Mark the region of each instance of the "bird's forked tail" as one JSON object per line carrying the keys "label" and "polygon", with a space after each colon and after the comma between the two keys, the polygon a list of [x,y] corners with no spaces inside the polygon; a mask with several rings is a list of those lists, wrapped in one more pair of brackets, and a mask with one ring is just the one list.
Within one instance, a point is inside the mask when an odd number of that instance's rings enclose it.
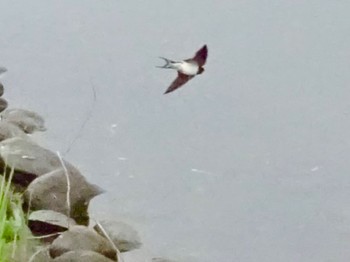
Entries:
{"label": "bird's forked tail", "polygon": [[164,60],[166,64],[162,66],[155,66],[158,68],[172,69],[175,68],[171,65],[176,62],[163,57],[158,57]]}

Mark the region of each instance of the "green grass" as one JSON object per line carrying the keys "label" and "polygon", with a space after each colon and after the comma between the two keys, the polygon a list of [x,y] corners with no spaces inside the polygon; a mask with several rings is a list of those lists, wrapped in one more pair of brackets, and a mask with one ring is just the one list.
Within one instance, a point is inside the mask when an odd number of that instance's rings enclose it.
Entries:
{"label": "green grass", "polygon": [[22,198],[20,194],[13,191],[10,182],[14,172],[11,172],[7,181],[4,178],[4,176],[0,176],[0,262],[19,261],[27,261],[32,253],[32,248],[33,246],[32,241],[27,241],[31,234],[26,224],[26,218],[22,208]]}

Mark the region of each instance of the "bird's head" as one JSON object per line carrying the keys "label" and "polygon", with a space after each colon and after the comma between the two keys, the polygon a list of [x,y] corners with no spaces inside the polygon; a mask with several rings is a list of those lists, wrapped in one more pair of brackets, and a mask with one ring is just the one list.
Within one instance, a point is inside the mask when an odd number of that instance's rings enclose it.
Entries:
{"label": "bird's head", "polygon": [[197,74],[202,74],[205,70],[203,67],[200,67]]}

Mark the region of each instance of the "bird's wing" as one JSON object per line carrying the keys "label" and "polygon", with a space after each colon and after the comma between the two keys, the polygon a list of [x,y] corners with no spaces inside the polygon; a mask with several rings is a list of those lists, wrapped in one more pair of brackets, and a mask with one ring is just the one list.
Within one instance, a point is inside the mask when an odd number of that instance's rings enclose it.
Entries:
{"label": "bird's wing", "polygon": [[192,78],[193,78],[193,76],[189,76],[178,72],[178,76],[172,83],[169,87],[164,94],[170,93],[171,92],[179,88],[187,82]]}
{"label": "bird's wing", "polygon": [[205,45],[200,49],[198,50],[193,58],[193,60],[197,62],[199,66],[203,66],[205,63],[207,58],[208,52],[207,46]]}

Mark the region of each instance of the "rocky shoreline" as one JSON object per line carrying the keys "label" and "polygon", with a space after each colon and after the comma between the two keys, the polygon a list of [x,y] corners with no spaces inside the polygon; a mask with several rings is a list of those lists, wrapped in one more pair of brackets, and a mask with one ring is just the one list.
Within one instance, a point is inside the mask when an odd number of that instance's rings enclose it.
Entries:
{"label": "rocky shoreline", "polygon": [[[27,260],[33,262],[51,262],[86,261],[94,262],[123,261],[121,253],[136,249],[141,246],[141,241],[136,231],[130,226],[121,222],[109,220],[90,222],[88,208],[90,200],[105,191],[96,185],[89,183],[76,167],[62,158],[58,152],[53,152],[40,146],[29,136],[33,133],[46,130],[44,119],[37,113],[23,109],[9,109],[7,101],[1,97],[4,92],[4,87],[0,82],[0,172],[6,177],[12,175],[12,183],[16,192],[21,192],[23,199],[23,211],[28,214],[28,226],[33,235],[40,239],[40,243],[35,246],[34,254]],[[151,261],[171,261],[166,259],[155,258]]]}

